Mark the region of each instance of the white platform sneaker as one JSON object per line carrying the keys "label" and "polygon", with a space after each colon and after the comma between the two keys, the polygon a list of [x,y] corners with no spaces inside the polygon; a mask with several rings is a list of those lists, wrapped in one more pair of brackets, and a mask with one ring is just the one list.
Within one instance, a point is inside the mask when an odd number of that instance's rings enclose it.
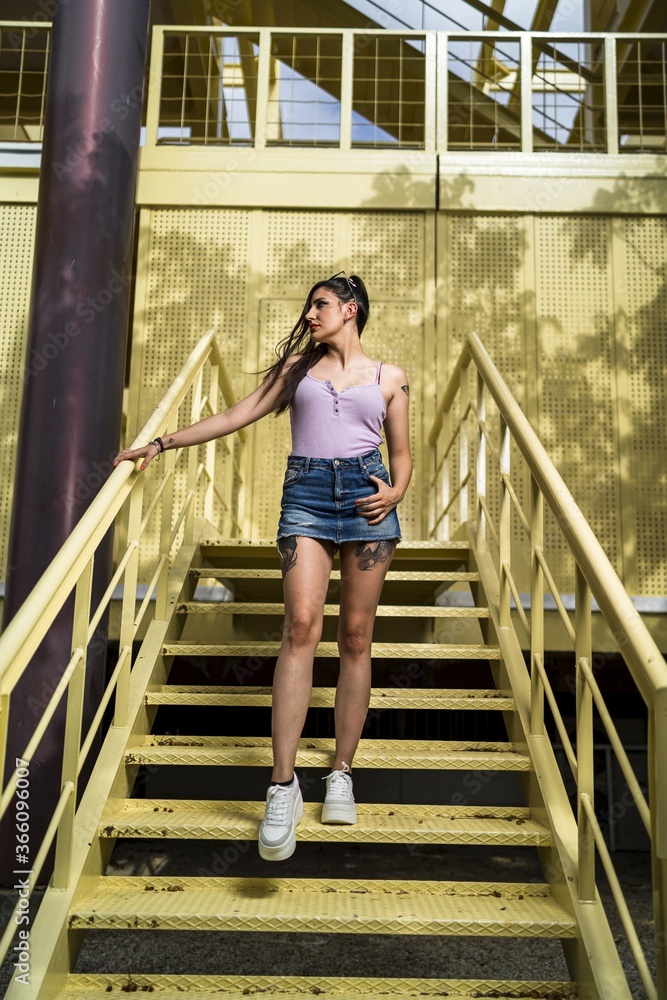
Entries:
{"label": "white platform sneaker", "polygon": [[355,824],[357,820],[357,814],[352,785],[352,780],[348,772],[352,769],[343,761],[343,770],[334,770],[322,780],[326,780],[326,793],[322,811],[321,821],[325,824]]}
{"label": "white platform sneaker", "polygon": [[295,773],[291,786],[270,785],[267,792],[265,815],[259,828],[258,841],[259,854],[264,860],[277,861],[287,859],[294,853],[296,842],[296,827],[303,813],[303,802],[298,779]]}

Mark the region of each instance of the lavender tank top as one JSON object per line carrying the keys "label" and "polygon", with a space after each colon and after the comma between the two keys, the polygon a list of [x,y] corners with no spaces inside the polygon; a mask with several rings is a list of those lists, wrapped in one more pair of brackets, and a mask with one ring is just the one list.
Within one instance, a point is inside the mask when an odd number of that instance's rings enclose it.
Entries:
{"label": "lavender tank top", "polygon": [[292,436],[292,455],[325,459],[356,457],[377,449],[382,442],[381,430],[386,414],[386,405],[380,385],[381,362],[378,362],[375,382],[350,386],[340,392],[336,390],[330,380],[322,381],[307,372],[297,387],[290,409],[290,417]]}

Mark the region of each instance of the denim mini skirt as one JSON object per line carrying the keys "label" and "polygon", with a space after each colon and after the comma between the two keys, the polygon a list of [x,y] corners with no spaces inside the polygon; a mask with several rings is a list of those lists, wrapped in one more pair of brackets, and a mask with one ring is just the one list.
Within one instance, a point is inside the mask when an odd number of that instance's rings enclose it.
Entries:
{"label": "denim mini skirt", "polygon": [[313,458],[289,455],[283,486],[282,500],[277,539],[293,536],[305,536],[334,542],[335,552],[343,542],[360,541],[401,540],[401,535],[398,517],[394,508],[380,523],[371,525],[368,518],[359,513],[355,505],[356,500],[370,496],[377,492],[377,486],[371,478],[371,474],[390,485],[390,478],[378,449],[362,456],[336,459]]}

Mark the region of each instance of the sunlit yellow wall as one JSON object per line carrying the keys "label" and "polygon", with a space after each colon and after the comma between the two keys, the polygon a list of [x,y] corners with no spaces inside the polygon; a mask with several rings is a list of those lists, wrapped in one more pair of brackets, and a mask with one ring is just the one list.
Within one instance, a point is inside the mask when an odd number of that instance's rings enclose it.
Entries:
{"label": "sunlit yellow wall", "polygon": [[[414,484],[401,512],[405,537],[425,536],[428,459],[424,443],[436,401],[466,329],[477,329],[526,411],[632,593],[667,594],[665,511],[665,417],[667,220],[659,215],[566,212],[546,214],[488,211],[360,210],[197,207],[150,207],[142,207],[133,338],[129,433],[140,427],[202,331],[215,327],[238,396],[249,392],[258,381],[253,372],[269,363],[274,344],[289,331],[310,283],[344,266],[357,270],[368,281],[373,315],[363,341],[368,354],[405,365],[412,384],[413,445],[417,462]],[[30,273],[35,205],[8,203],[1,207],[3,467],[0,537],[5,568]],[[243,529],[255,537],[274,538],[282,473],[289,446],[288,418],[265,419],[251,428]],[[558,551],[557,533],[550,527],[547,546]],[[517,549],[526,551],[519,527],[514,524]],[[559,581],[563,590],[572,590],[566,575]]]}
{"label": "sunlit yellow wall", "polygon": [[[427,285],[432,284],[433,219],[422,213],[352,213],[323,211],[231,210],[215,209],[145,209],[142,213],[129,427],[132,434],[141,426],[193,345],[206,329],[215,327],[237,396],[246,395],[259,383],[255,373],[275,360],[274,346],[291,331],[311,285],[344,267],[363,276],[371,298],[371,317],[363,336],[363,346],[372,357],[404,366],[414,389],[412,438],[417,484],[425,478],[423,443],[434,405],[433,346],[433,316],[426,320]],[[251,427],[248,484],[243,524],[252,537],[275,538],[285,460],[290,448],[288,415],[267,418]],[[406,537],[424,537],[426,504],[416,488],[401,507],[402,528]]]}
{"label": "sunlit yellow wall", "polygon": [[[667,219],[603,215],[481,215],[452,213],[441,218],[439,233],[440,314],[439,337],[444,337],[452,360],[465,330],[477,330],[527,413],[614,564],[632,593],[667,594],[667,533],[665,529],[665,433],[665,375],[667,363],[667,321],[665,307],[667,271]],[[562,549],[553,525],[547,533],[547,544],[554,552]],[[515,526],[515,543],[526,551],[520,527]],[[570,575],[559,582],[571,591]]]}
{"label": "sunlit yellow wall", "polygon": [[0,563],[2,569],[2,579],[6,581],[11,570],[7,563],[7,556],[10,524],[12,485],[16,461],[16,451],[28,314],[36,205],[30,204],[0,202],[0,430],[2,441],[0,460]]}

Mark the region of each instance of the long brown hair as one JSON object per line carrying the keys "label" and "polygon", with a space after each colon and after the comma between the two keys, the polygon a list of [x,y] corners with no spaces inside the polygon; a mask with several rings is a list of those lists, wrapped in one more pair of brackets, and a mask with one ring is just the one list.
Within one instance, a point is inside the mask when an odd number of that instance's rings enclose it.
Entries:
{"label": "long brown hair", "polygon": [[356,301],[357,307],[356,319],[359,336],[361,336],[369,315],[369,304],[367,290],[361,278],[356,275],[350,275],[349,279],[352,289],[344,277],[337,277],[317,282],[309,292],[300,316],[289,335],[279,342],[275,349],[278,360],[272,365],[258,374],[264,374],[262,397],[269,391],[281,375],[288,358],[295,354],[302,354],[288,369],[283,385],[277,397],[272,411],[277,415],[288,409],[292,402],[298,385],[306,374],[326,352],[326,346],[315,343],[310,334],[309,323],[305,318],[311,307],[313,294],[317,288],[324,287],[330,288],[342,303]]}

